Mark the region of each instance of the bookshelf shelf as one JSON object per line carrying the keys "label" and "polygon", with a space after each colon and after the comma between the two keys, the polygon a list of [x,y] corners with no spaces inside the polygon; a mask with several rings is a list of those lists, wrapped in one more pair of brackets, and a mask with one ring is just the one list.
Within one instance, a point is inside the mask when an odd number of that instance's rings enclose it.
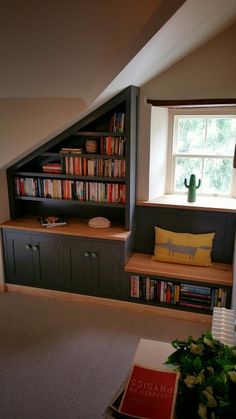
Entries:
{"label": "bookshelf shelf", "polygon": [[41,178],[62,179],[66,179],[83,180],[93,182],[93,181],[100,182],[104,182],[121,183],[125,183],[126,179],[126,178],[122,177],[116,178],[118,177],[112,177],[92,176],[82,176],[78,175],[62,174],[53,173],[33,172],[16,172],[15,171],[14,176],[18,177],[33,178]]}
{"label": "bookshelf shelf", "polygon": [[75,136],[93,137],[109,136],[116,137],[126,137],[126,133],[125,132],[121,132],[101,131],[79,131],[72,134]]}

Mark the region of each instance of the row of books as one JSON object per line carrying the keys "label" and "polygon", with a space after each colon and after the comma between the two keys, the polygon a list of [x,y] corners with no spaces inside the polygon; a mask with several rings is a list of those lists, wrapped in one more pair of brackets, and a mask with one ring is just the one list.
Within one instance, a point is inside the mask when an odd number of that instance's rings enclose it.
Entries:
{"label": "row of books", "polygon": [[103,155],[109,155],[124,156],[125,154],[125,139],[122,137],[116,137],[108,136],[106,137],[101,137],[100,140],[100,153]]}
{"label": "row of books", "polygon": [[115,159],[104,159],[92,158],[72,157],[68,156],[64,158],[65,164],[65,172],[66,174],[82,176],[89,176],[112,177],[119,178],[121,177],[125,177],[125,160]]}
{"label": "row of books", "polygon": [[64,199],[74,199],[82,201],[89,201],[125,204],[126,192],[125,184],[80,181],[36,178],[29,178],[15,177],[15,191],[17,196],[41,197],[45,198]]}
{"label": "row of books", "polygon": [[[96,153],[100,153],[102,155],[106,155],[110,156],[112,155],[121,157],[125,155],[125,139],[124,137],[102,136],[101,137],[94,140],[93,141],[97,140],[98,144],[99,145],[95,147]],[[86,149],[81,148],[65,147],[60,150],[60,154],[64,157],[64,155],[70,154],[75,155],[81,155],[85,152],[86,154]]]}
{"label": "row of books", "polygon": [[109,131],[116,132],[124,133],[125,114],[120,112],[116,112],[111,116],[109,126]]}
{"label": "row of books", "polygon": [[141,277],[137,275],[130,275],[130,297],[136,299],[147,301],[151,301],[159,303],[173,304],[173,305],[177,304],[181,306],[212,311],[214,307],[226,307],[227,303],[227,289],[219,287],[220,288],[214,288],[190,284],[159,280],[146,277]]}
{"label": "row of books", "polygon": [[47,163],[42,166],[42,171],[46,173],[56,173],[61,174],[62,172],[62,167],[61,163]]}

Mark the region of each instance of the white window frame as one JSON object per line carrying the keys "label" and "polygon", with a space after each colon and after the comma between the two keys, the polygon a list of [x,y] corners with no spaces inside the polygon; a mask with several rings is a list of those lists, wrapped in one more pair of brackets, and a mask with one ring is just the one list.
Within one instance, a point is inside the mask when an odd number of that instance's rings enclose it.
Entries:
{"label": "white window frame", "polygon": [[[198,108],[194,108],[169,108],[169,113],[168,144],[167,162],[166,185],[166,193],[171,194],[180,195],[184,195],[184,192],[179,191],[175,191],[174,186],[175,163],[175,159],[173,153],[174,142],[176,137],[174,134],[174,129],[177,129],[177,125],[174,124],[174,120],[175,116],[193,116],[198,117],[211,116],[216,117],[223,116],[229,116],[236,117],[236,107],[210,107]],[[229,198],[236,198],[236,169],[232,169],[232,181],[231,194],[227,195],[209,195],[203,194],[199,192],[199,195],[204,196],[224,197]],[[199,155],[194,154],[194,158]],[[205,154],[204,157],[208,157]],[[221,158],[225,156],[220,156]],[[224,157],[228,157],[227,155]]]}

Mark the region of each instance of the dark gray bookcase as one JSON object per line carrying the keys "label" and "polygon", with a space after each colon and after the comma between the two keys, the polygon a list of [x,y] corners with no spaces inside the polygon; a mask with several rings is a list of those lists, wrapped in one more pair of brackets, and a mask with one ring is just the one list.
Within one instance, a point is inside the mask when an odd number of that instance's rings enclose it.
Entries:
{"label": "dark gray bookcase", "polygon": [[[107,217],[113,222],[121,223],[128,230],[132,230],[134,225],[136,170],[136,136],[137,116],[139,89],[131,85],[88,115],[10,167],[7,171],[9,193],[10,213],[12,220],[27,215],[55,215],[88,219],[95,216]],[[116,190],[125,189],[125,202],[119,202],[119,199],[112,200],[106,199],[102,201],[90,199],[79,200],[74,192],[70,199],[56,198],[52,195],[43,196],[39,190],[48,180],[56,180],[60,182],[70,181],[73,189],[78,181],[86,183],[88,188],[92,187],[99,188],[103,187]],[[125,164],[125,176],[91,176],[65,173],[65,154],[60,153],[61,148],[74,148],[82,148],[82,155],[70,154],[73,158],[80,157],[84,159],[109,160],[123,160]],[[103,137],[112,137],[117,140],[122,138],[124,151],[120,154],[110,155],[101,152],[100,144]],[[113,114],[124,114],[124,128],[122,132],[112,132],[111,121]],[[63,173],[44,173],[41,166],[51,162],[62,163]],[[36,184],[37,193],[32,194],[32,189],[22,195],[16,185],[19,187],[19,182],[24,182],[25,178],[27,185],[32,183]],[[95,139],[98,146],[96,154],[86,153],[86,139]]]}

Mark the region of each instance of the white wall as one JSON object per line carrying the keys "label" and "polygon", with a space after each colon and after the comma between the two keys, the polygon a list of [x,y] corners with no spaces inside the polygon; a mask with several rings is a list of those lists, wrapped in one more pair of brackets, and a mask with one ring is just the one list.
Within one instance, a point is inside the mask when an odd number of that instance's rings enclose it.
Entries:
{"label": "white wall", "polygon": [[151,114],[150,105],[146,105],[146,99],[177,99],[175,100],[187,99],[236,98],[236,56],[235,52],[236,38],[236,23],[218,36],[177,63],[168,70],[141,87],[140,94],[140,105],[138,165],[138,181],[137,194],[139,200],[148,200],[153,194],[149,187],[150,183],[149,174],[150,158],[150,134]]}
{"label": "white wall", "polygon": [[65,129],[78,119],[80,114],[87,106],[81,98],[28,98],[24,99],[14,98],[4,99],[0,98],[0,169],[9,166]]}
{"label": "white wall", "polygon": [[167,160],[168,133],[168,108],[152,107],[151,120],[150,154],[149,182],[149,199],[152,199],[158,196],[162,196],[165,192]]}

